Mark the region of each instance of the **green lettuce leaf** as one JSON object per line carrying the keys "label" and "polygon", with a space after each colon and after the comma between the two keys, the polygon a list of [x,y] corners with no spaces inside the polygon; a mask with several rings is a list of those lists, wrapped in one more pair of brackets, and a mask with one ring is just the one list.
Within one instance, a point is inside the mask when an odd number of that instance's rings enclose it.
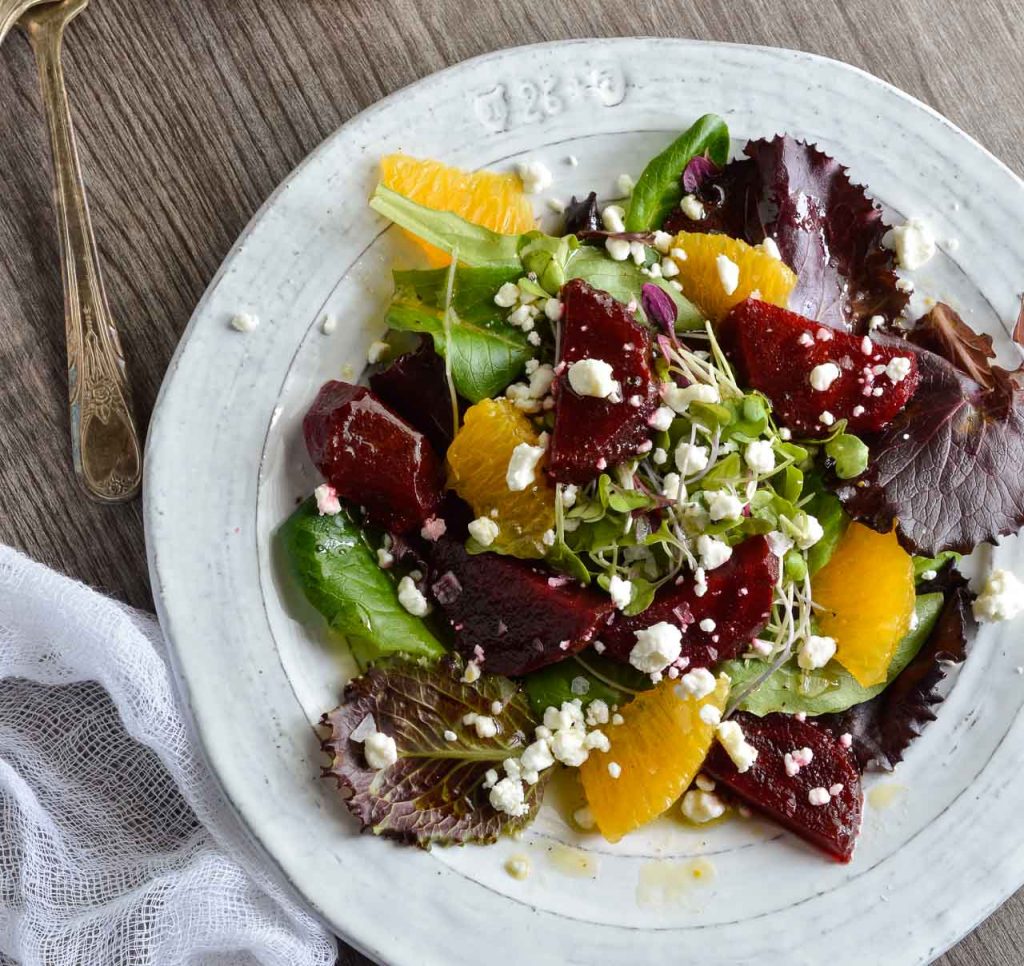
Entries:
{"label": "green lettuce leaf", "polygon": [[386,317],[387,324],[393,329],[430,334],[438,353],[449,358],[456,391],[472,403],[497,395],[519,376],[533,352],[523,333],[497,318],[489,322],[479,316],[464,318],[453,308],[450,314],[449,332],[446,336],[443,310],[429,305],[416,298],[404,298],[400,295],[393,300]]}
{"label": "green lettuce leaf", "polygon": [[[363,830],[425,848],[433,844],[491,843],[501,834],[523,828],[533,819],[543,795],[545,773],[538,784],[526,787],[527,814],[514,818],[491,807],[484,784],[488,769],[499,771],[505,758],[518,757],[531,740],[535,723],[523,694],[508,679],[486,675],[472,685],[461,682],[461,665],[450,659],[431,666],[394,662],[376,668],[347,684],[344,703],[321,719],[331,733],[322,745],[332,760],[324,775],[335,779],[350,811],[359,821]],[[360,743],[350,737],[369,716],[375,729],[394,738],[398,755],[396,763],[378,772],[367,765]],[[500,729],[494,737],[479,738],[473,726],[463,724],[463,717],[471,712],[492,718]],[[491,703],[501,702],[502,710],[495,715]],[[447,740],[444,733],[455,734],[454,740]]]}
{"label": "green lettuce leaf", "polygon": [[809,514],[817,518],[823,529],[823,537],[807,551],[807,562],[809,572],[812,576],[830,560],[849,524],[850,519],[835,496],[825,491],[818,491],[803,508]]}
{"label": "green lettuce leaf", "polygon": [[379,567],[373,550],[361,529],[345,509],[335,516],[319,516],[314,499],[307,499],[280,528],[279,535],[290,569],[307,600],[324,618],[333,631],[346,636],[354,656],[361,666],[386,656],[399,654],[436,660],[447,651],[421,619],[408,613],[398,601],[396,586],[391,576]]}
{"label": "green lettuce leaf", "polygon": [[419,204],[379,183],[369,203],[371,208],[401,227],[448,253],[456,252],[460,263],[470,266],[500,268],[522,271],[519,255],[520,235],[502,234],[474,224],[453,213],[436,210]]}
{"label": "green lettuce leaf", "polygon": [[[798,713],[817,715],[840,712],[871,699],[882,692],[912,660],[927,640],[943,609],[944,595],[939,593],[918,596],[916,606],[918,625],[902,639],[895,652],[885,682],[868,688],[863,687],[836,661],[831,661],[825,668],[810,672],[801,671],[794,660],[786,663],[740,703],[739,708],[760,716],[775,712]],[[726,662],[721,669],[731,676],[733,693],[738,693],[765,673],[770,665],[764,661],[751,659]]]}
{"label": "green lettuce leaf", "polygon": [[626,230],[630,232],[651,231],[661,227],[666,218],[678,205],[682,197],[680,181],[683,171],[690,160],[698,155],[705,154],[718,166],[723,166],[728,159],[730,143],[727,125],[719,116],[708,114],[700,118],[665,149],[648,163],[633,189],[625,219]]}

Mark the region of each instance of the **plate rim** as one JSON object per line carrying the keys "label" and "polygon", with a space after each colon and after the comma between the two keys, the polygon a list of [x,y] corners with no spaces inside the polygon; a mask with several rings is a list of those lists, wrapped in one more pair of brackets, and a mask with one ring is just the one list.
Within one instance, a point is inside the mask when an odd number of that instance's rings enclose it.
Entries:
{"label": "plate rim", "polygon": [[[324,922],[328,929],[346,943],[376,961],[385,951],[378,941],[384,934],[329,920],[322,908],[289,874],[261,837],[254,813],[229,786],[215,765],[212,724],[206,725],[193,699],[193,692],[178,649],[184,645],[175,639],[174,622],[167,602],[159,549],[151,535],[158,530],[156,519],[162,511],[151,494],[155,492],[152,455],[163,443],[168,405],[186,348],[236,258],[294,181],[355,126],[389,109],[412,91],[496,59],[539,50],[572,47],[610,47],[641,42],[783,55],[860,78],[924,113],[993,162],[1024,191],[1024,180],[980,141],[920,99],[859,66],[813,52],[760,44],[747,44],[644,34],[608,37],[577,37],[492,49],[416,78],[352,115],[331,132],[285,176],[252,215],[224,257],[197,304],[175,348],[154,402],[144,453],[143,511],[148,569],[157,616],[166,638],[169,663],[198,749],[239,822],[292,895]],[[1013,894],[1009,892],[995,897],[966,928],[957,927],[927,954],[937,958],[972,931]],[[1017,874],[1017,888],[1024,884],[1024,863]]]}

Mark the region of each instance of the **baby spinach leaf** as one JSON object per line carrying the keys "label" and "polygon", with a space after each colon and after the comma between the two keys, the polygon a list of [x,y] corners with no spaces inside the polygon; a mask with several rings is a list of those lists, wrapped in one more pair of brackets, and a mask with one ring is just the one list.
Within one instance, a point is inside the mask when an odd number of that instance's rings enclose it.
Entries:
{"label": "baby spinach leaf", "polygon": [[345,509],[335,516],[319,516],[314,499],[307,499],[281,527],[279,534],[290,568],[305,596],[333,630],[347,637],[354,655],[361,664],[399,653],[411,656],[435,659],[447,652],[421,619],[410,614],[399,604],[395,582],[378,565],[375,554],[360,528]]}
{"label": "baby spinach leaf", "polygon": [[[456,268],[452,292],[452,306],[461,319],[477,322],[494,320],[500,317],[500,311],[494,302],[494,296],[504,283],[517,281],[521,273],[521,269],[504,267],[474,267],[460,266]],[[442,309],[446,300],[449,268],[440,269],[393,271],[393,278],[396,291],[406,296],[410,295],[435,308]]]}
{"label": "baby spinach leaf", "polygon": [[[526,788],[527,813],[515,819],[492,808],[484,784],[488,769],[500,770],[504,759],[517,756],[532,739],[534,722],[524,695],[507,679],[486,675],[473,685],[461,682],[459,664],[450,658],[433,666],[393,662],[373,669],[346,685],[344,703],[321,720],[331,733],[322,745],[332,761],[323,776],[335,778],[350,812],[359,820],[362,830],[426,848],[433,844],[491,843],[501,834],[523,828],[533,819],[542,797],[545,779]],[[359,742],[351,740],[352,733],[370,716],[376,730],[395,739],[398,762],[380,771],[368,767]],[[463,724],[463,717],[470,712],[493,719],[499,730],[493,738],[479,738],[474,727]],[[495,715],[491,703],[499,701],[502,710]],[[445,732],[456,734],[454,740],[446,740]]]}
{"label": "baby spinach leaf", "polygon": [[622,705],[629,701],[637,692],[651,688],[650,679],[629,666],[597,654],[591,649],[581,654],[531,673],[524,678],[523,686],[535,715],[540,718],[548,707],[560,707],[563,702],[579,699],[584,707],[593,700],[602,699],[610,706],[614,704]]}
{"label": "baby spinach leaf", "polygon": [[[885,682],[868,688],[863,687],[835,659],[821,670],[806,672],[799,668],[795,661],[789,661],[773,673],[754,691],[745,697],[739,708],[761,716],[774,712],[799,713],[817,715],[841,712],[857,704],[868,701],[885,690],[907,666],[924,645],[936,625],[944,605],[944,595],[937,593],[918,596],[916,604],[917,626],[904,637],[897,647]],[[737,693],[764,674],[771,666],[763,660],[729,661],[722,669],[732,677],[732,691]]]}
{"label": "baby spinach leaf", "polygon": [[387,324],[397,330],[429,333],[439,354],[449,356],[455,388],[460,395],[472,402],[497,395],[518,376],[533,352],[522,333],[499,319],[488,321],[481,318],[463,318],[453,309],[450,314],[449,329],[450,339],[446,336],[443,311],[414,298],[404,298],[399,294],[392,303],[386,317]]}
{"label": "baby spinach leaf", "polygon": [[1019,530],[1024,523],[1024,474],[1020,471],[1024,437],[1024,368],[1011,371],[993,365],[989,348],[957,316],[955,325],[948,322],[953,310],[944,305],[921,320],[914,332],[915,341],[942,349],[943,355],[925,348],[915,348],[920,378],[918,388],[905,409],[883,430],[870,440],[871,458],[867,471],[852,485],[837,485],[836,492],[850,515],[885,533],[896,524],[901,542],[910,552],[933,557],[948,549],[966,554],[979,544]]}
{"label": "baby spinach leaf", "polygon": [[671,211],[677,207],[682,197],[681,179],[686,166],[695,156],[705,155],[717,166],[723,166],[728,158],[730,142],[728,129],[724,121],[716,115],[709,114],[701,117],[665,149],[648,163],[633,189],[625,219],[626,230],[630,232],[650,231],[660,227]]}
{"label": "baby spinach leaf", "polygon": [[828,491],[817,491],[804,507],[806,512],[817,519],[823,530],[823,537],[807,551],[808,571],[812,576],[826,564],[832,556],[850,521],[839,500]]}
{"label": "baby spinach leaf", "polygon": [[501,268],[522,271],[519,255],[520,235],[502,234],[474,224],[453,213],[429,208],[413,201],[379,183],[369,203],[371,208],[401,227],[448,253],[457,252],[458,261],[467,266]]}

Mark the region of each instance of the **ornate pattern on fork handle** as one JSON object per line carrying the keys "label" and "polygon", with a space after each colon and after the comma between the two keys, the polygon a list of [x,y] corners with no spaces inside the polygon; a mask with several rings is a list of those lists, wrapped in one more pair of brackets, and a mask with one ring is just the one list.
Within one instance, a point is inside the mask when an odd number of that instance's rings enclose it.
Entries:
{"label": "ornate pattern on fork handle", "polygon": [[102,502],[123,502],[137,495],[141,481],[142,459],[119,336],[107,303],[81,173],[61,63],[61,51],[64,26],[87,5],[87,0],[67,0],[28,11],[19,22],[30,40],[37,59],[54,163],[54,189],[64,282],[70,417],[74,469],[89,495]]}

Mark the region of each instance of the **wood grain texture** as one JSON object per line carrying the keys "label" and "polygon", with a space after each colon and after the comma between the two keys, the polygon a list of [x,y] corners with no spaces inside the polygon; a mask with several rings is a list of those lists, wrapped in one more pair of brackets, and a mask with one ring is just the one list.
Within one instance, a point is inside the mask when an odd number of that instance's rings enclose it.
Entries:
{"label": "wood grain texture", "polygon": [[[524,2],[485,0],[393,0],[385,9],[370,0],[98,0],[70,29],[65,57],[67,77],[110,303],[121,330],[141,424],[144,429],[169,359],[195,305],[237,235],[270,191],[320,140],[359,110],[427,73],[496,47],[569,37],[652,34],[799,48],[852,62],[903,88],[949,117],[1021,174],[1019,149],[1024,131],[1024,70],[1018,61],[1024,33],[1021,0],[977,0],[968,7],[937,0],[688,0]],[[139,504],[113,508],[90,504],[79,494],[70,465],[62,301],[45,135],[33,63],[23,38],[11,36],[0,54],[0,540],[136,606],[151,607]],[[1022,892],[941,961],[944,966],[1015,966],[1023,960],[1024,898]],[[345,952],[342,963],[364,963],[356,953]]]}

